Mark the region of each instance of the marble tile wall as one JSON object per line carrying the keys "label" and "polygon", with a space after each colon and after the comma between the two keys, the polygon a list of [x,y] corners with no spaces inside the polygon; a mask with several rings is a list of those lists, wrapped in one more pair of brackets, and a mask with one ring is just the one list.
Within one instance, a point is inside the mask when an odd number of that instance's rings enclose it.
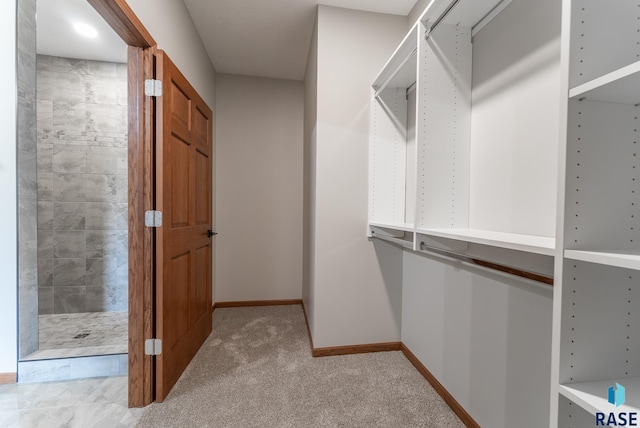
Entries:
{"label": "marble tile wall", "polygon": [[35,28],[36,6],[35,0],[19,0],[18,5],[17,30],[18,34],[18,77],[17,82],[18,104],[18,128],[17,151],[18,173],[17,187],[18,195],[18,246],[19,260],[18,264],[19,346],[20,358],[38,350],[38,290],[37,267],[37,221],[36,150],[36,37]]}
{"label": "marble tile wall", "polygon": [[127,310],[128,257],[127,252],[127,95],[126,65],[37,55],[37,189],[39,314],[114,311]]}

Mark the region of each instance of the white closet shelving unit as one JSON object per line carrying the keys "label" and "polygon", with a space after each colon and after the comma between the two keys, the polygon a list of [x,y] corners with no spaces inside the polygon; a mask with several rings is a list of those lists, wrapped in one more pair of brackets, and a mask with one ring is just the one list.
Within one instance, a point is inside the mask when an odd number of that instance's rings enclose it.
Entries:
{"label": "white closet shelving unit", "polygon": [[[558,363],[557,397],[552,397],[551,423],[563,427],[594,426],[594,413],[640,412],[640,312],[637,308],[640,296],[640,107],[640,2],[625,0],[565,0],[563,37],[568,48],[568,102],[563,274],[561,287],[556,287],[554,298],[557,302],[554,323],[558,324],[554,356]],[[607,389],[616,382],[626,387],[626,405],[616,407],[607,402]],[[554,398],[559,402],[558,414],[554,414]]]}
{"label": "white closet shelving unit", "polygon": [[[501,74],[506,70],[490,67],[497,49],[475,50],[471,39],[481,30],[490,28],[493,21],[511,6],[512,0],[433,1],[394,53],[373,84],[374,95],[371,110],[369,236],[401,238],[404,243],[413,239],[413,249],[419,251],[421,240],[456,240],[463,244],[477,244],[552,257],[556,248],[555,242],[557,186],[557,125],[542,125],[555,139],[544,139],[536,119],[541,103],[520,103],[516,123],[505,123],[503,113],[513,110],[513,96],[506,96],[513,76]],[[516,96],[540,95],[525,87],[517,89]],[[530,168],[528,157],[533,153],[533,160],[544,159],[540,168]],[[511,56],[520,54],[503,41],[501,49],[512,50]],[[515,158],[524,167],[512,168],[510,162]],[[414,98],[405,96],[415,86]],[[518,20],[528,18],[515,11]],[[481,77],[478,83],[472,77],[477,74]],[[558,104],[556,91],[553,102]]]}
{"label": "white closet shelving unit", "polygon": [[[511,251],[526,266],[526,259],[551,260],[555,266],[550,427],[594,427],[594,413],[640,412],[640,271],[640,0],[565,0],[542,7],[534,0],[479,0],[433,1],[375,81],[372,105],[369,236],[387,239],[417,251],[440,246],[450,252],[464,253],[473,246],[492,247],[494,262],[509,265]],[[626,404],[617,408],[607,402],[607,389],[617,382],[626,387]],[[405,96],[415,81],[415,99]],[[523,37],[508,28],[522,29]]]}
{"label": "white closet shelving unit", "polygon": [[414,227],[416,138],[415,134],[416,112],[417,64],[417,24],[407,35],[372,85],[371,120],[372,132],[370,146],[369,226],[368,234],[407,246],[413,246],[413,233]]}

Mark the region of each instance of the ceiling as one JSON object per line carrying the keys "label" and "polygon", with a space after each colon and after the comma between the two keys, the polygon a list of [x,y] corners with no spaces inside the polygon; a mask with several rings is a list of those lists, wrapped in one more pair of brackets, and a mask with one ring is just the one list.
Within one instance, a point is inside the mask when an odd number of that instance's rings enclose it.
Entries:
{"label": "ceiling", "polygon": [[[71,58],[107,61],[125,63],[127,56],[127,46],[86,0],[37,0],[37,52],[41,54]],[[82,36],[75,31],[72,26],[77,23],[84,23],[93,27],[98,33],[96,37],[90,38]]]}
{"label": "ceiling", "polygon": [[[217,72],[287,79],[303,80],[313,29],[318,0],[183,0],[188,10],[210,58]],[[56,56],[117,62],[126,62],[126,46],[90,5],[86,0],[37,0],[37,47],[38,53]],[[321,4],[359,10],[407,16],[418,0],[321,0]],[[94,27],[99,34],[94,38],[87,38],[79,35],[72,27],[76,22],[84,22]]]}
{"label": "ceiling", "polygon": [[319,2],[315,0],[184,0],[189,12],[211,60],[217,72],[287,79],[303,80],[314,24],[317,3],[338,7],[407,16],[418,0],[323,0]]}

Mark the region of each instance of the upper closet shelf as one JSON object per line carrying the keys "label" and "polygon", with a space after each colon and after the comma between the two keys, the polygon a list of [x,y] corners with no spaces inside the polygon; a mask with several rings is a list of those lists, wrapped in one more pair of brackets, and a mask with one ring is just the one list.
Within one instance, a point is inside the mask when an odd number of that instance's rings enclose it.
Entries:
{"label": "upper closet shelf", "polygon": [[[599,412],[607,414],[610,412],[618,413],[625,412],[636,412],[640,411],[640,395],[636,393],[640,388],[640,377],[587,382],[562,385],[559,386],[559,393],[572,401],[590,413],[594,415]],[[616,382],[625,387],[626,391],[626,404],[616,407],[608,402],[608,388],[614,385]]]}
{"label": "upper closet shelf", "polygon": [[441,21],[449,25],[460,25],[465,27],[472,28],[472,36],[478,32],[510,4],[514,0],[478,0],[462,2],[458,0],[434,0],[420,18],[418,22],[425,22],[429,32],[433,25],[437,26]]}
{"label": "upper closet shelf", "polygon": [[427,235],[444,238],[466,241],[467,242],[504,248],[538,254],[547,255],[554,255],[555,245],[555,238],[501,232],[473,229],[418,229],[417,232]]}
{"label": "upper closet shelf", "polygon": [[408,88],[416,82],[417,70],[417,49],[418,23],[416,23],[387,62],[371,86],[376,90],[376,95],[383,91],[386,87],[401,88]]}
{"label": "upper closet shelf", "polygon": [[600,264],[636,270],[640,270],[640,251],[619,251],[615,252],[611,251],[603,251],[599,252],[591,251],[569,250],[565,250],[565,257],[569,259],[583,261]]}
{"label": "upper closet shelf", "polygon": [[585,98],[591,100],[602,101],[634,105],[640,103],[640,61],[638,61],[590,81],[571,89],[569,93],[570,98],[579,99]]}

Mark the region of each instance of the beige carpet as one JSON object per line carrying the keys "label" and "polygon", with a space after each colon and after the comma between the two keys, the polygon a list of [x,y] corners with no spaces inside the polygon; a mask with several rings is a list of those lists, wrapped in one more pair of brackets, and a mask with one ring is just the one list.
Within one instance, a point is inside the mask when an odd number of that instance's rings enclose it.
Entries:
{"label": "beige carpet", "polygon": [[390,352],[318,358],[312,358],[301,305],[219,309],[214,312],[214,330],[163,404],[154,403],[146,409],[138,425],[142,427],[344,427],[460,427],[464,426],[401,352]]}

